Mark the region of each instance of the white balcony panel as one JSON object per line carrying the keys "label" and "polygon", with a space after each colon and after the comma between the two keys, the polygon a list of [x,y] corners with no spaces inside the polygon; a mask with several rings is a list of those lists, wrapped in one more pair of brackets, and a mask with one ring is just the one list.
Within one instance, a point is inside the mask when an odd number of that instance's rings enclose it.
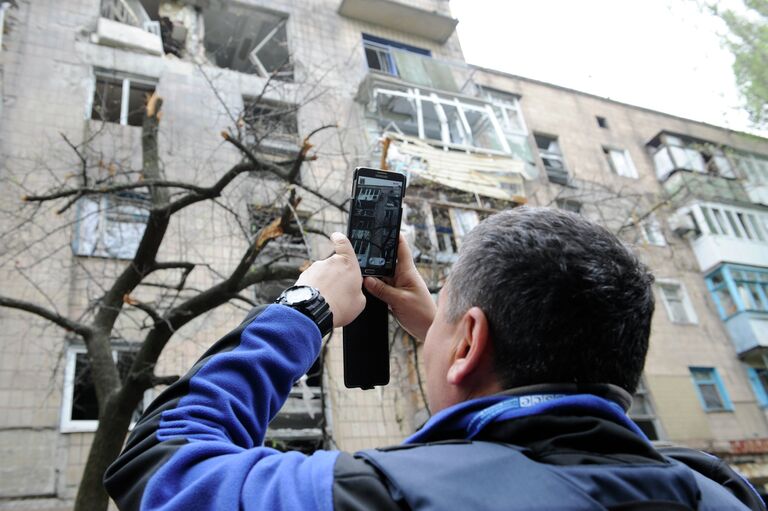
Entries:
{"label": "white balcony panel", "polygon": [[342,0],[338,11],[342,16],[367,22],[394,30],[418,36],[441,43],[445,42],[455,30],[458,20],[437,12],[422,9],[393,0]]}
{"label": "white balcony panel", "polygon": [[704,235],[692,241],[692,247],[698,262],[701,271],[705,272],[713,268],[719,263],[726,262],[750,266],[768,267],[768,243],[736,238],[731,236],[717,235]]}
{"label": "white balcony panel", "polygon": [[756,349],[760,348],[764,349],[768,348],[768,314],[760,312],[742,312],[729,319],[725,322],[729,335],[733,342],[736,349],[737,354],[743,355]]}
{"label": "white balcony panel", "polygon": [[96,37],[96,42],[101,45],[130,49],[136,50],[155,55],[163,55],[163,50],[162,40],[159,35],[154,34],[137,27],[115,21],[105,18],[99,18],[97,26]]}

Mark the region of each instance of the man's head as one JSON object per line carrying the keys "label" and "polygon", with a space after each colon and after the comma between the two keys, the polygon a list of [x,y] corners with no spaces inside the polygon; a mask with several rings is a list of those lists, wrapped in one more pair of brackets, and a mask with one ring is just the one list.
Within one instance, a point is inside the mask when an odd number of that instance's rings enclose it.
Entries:
{"label": "man's head", "polygon": [[438,410],[465,399],[508,388],[543,383],[612,383],[634,393],[641,374],[647,350],[654,300],[651,287],[653,278],[642,263],[610,232],[580,216],[559,210],[522,207],[490,216],[464,238],[459,257],[441,294],[436,318],[427,336],[425,354],[430,405]]}

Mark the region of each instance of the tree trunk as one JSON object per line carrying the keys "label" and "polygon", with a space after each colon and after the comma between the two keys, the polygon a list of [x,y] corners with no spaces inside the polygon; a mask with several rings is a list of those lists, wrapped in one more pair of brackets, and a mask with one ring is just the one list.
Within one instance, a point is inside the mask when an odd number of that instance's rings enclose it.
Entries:
{"label": "tree trunk", "polygon": [[113,393],[104,408],[104,412],[100,415],[99,422],[89,453],[75,501],[74,511],[106,511],[109,502],[109,498],[103,486],[103,477],[106,470],[117,457],[122,449],[126,433],[129,427],[132,415],[142,396],[141,392],[125,393],[126,388],[121,391]]}

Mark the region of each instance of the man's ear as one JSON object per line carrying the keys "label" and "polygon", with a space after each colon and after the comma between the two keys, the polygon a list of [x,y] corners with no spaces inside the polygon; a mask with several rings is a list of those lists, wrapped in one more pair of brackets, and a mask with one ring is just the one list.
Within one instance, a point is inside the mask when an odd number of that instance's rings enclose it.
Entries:
{"label": "man's ear", "polygon": [[[461,336],[454,350],[452,362],[447,374],[447,381],[454,385],[460,385],[468,382],[478,376],[487,377],[487,366],[492,356],[492,348],[488,321],[484,312],[479,307],[472,307],[461,317],[459,331]],[[477,373],[482,371],[482,375]]]}

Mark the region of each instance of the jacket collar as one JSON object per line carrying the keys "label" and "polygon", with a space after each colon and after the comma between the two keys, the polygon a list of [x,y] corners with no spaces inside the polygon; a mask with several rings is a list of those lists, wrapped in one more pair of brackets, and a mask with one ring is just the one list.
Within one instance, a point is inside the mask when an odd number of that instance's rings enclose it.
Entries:
{"label": "jacket collar", "polygon": [[447,438],[472,439],[488,426],[503,421],[544,414],[593,416],[613,422],[631,431],[647,442],[645,435],[625,414],[631,403],[631,396],[622,389],[612,385],[545,384],[522,387],[508,390],[501,393],[466,401],[440,411],[429,419],[421,429],[406,439],[404,443],[421,443]]}

